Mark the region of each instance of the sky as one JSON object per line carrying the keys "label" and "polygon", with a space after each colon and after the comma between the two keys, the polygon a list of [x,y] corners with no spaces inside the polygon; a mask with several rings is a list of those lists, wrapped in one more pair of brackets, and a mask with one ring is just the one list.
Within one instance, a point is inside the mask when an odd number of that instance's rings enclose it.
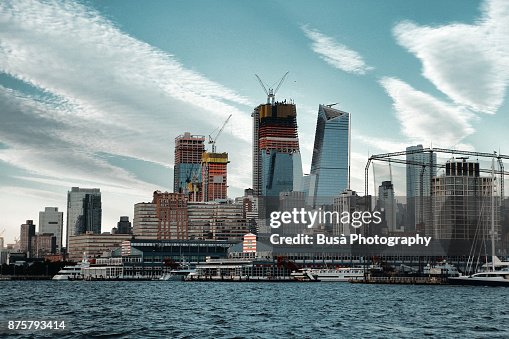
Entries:
{"label": "sky", "polygon": [[[103,231],[110,231],[122,215],[133,216],[133,204],[150,200],[154,190],[172,191],[174,138],[185,132],[207,136],[219,128],[228,116],[232,117],[217,142],[217,151],[229,153],[229,197],[241,196],[244,188],[251,187],[252,110],[267,100],[254,74],[273,87],[285,73],[290,72],[276,95],[277,100],[293,99],[297,107],[299,134],[304,173],[309,173],[318,105],[339,103],[334,107],[351,113],[352,137],[352,189],[364,192],[364,168],[369,155],[404,150],[408,145],[418,145],[509,154],[509,124],[507,90],[509,79],[509,2],[502,0],[470,1],[442,0],[276,1],[193,0],[153,1],[112,0],[102,1],[47,1],[1,0],[0,5],[0,233],[4,229],[7,244],[19,235],[19,225],[31,218],[38,225],[38,212],[51,205],[65,212],[67,192],[73,186],[102,189]],[[393,166],[396,195],[405,193],[404,167]],[[389,179],[388,165],[376,164],[376,182]]]}

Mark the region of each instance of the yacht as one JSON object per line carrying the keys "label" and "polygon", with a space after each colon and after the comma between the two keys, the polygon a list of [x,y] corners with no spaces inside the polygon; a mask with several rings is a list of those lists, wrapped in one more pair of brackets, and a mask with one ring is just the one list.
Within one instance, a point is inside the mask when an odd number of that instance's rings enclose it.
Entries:
{"label": "yacht", "polygon": [[364,279],[365,272],[369,272],[361,267],[346,267],[342,268],[304,268],[290,274],[295,280],[316,280],[326,282],[347,282],[351,280],[359,280]]}
{"label": "yacht", "polygon": [[423,273],[426,275],[438,275],[450,277],[459,277],[460,275],[459,271],[458,270],[455,266],[448,263],[445,260],[441,262],[434,265],[427,264],[424,268]]}
{"label": "yacht", "polygon": [[197,273],[195,269],[191,269],[187,268],[185,269],[180,269],[172,270],[162,275],[159,279],[159,280],[168,281],[184,281],[187,276],[193,273]]}
{"label": "yacht", "polygon": [[83,275],[82,268],[86,267],[90,266],[89,265],[88,261],[83,261],[73,266],[66,266],[57,273],[52,279],[53,280],[79,280],[83,279]]}

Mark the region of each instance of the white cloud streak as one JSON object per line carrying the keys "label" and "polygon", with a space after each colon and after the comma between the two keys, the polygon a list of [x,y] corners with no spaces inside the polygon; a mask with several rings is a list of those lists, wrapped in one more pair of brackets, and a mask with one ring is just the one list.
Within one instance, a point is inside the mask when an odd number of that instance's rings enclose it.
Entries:
{"label": "white cloud streak", "polygon": [[494,114],[503,103],[509,78],[509,2],[502,0],[485,1],[481,18],[474,24],[460,24],[456,23],[436,27],[420,26],[408,21],[402,22],[395,26],[394,34],[398,43],[418,58],[422,63],[422,75],[434,84],[436,88],[445,94],[458,105],[464,106],[474,111]]}
{"label": "white cloud streak", "polygon": [[312,29],[306,26],[302,26],[301,28],[307,37],[312,41],[311,48],[316,53],[326,62],[330,65],[336,68],[349,73],[363,75],[374,68],[367,65],[362,57],[359,53],[336,41],[333,38],[326,35],[315,29]]}

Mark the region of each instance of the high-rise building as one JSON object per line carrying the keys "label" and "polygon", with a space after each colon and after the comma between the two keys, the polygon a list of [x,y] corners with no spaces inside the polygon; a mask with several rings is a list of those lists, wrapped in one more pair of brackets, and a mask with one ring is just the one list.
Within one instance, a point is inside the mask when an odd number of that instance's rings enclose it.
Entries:
{"label": "high-rise building", "polygon": [[153,199],[152,203],[155,204],[158,227],[157,239],[163,240],[182,239],[188,239],[188,226],[187,203],[187,198],[185,194],[181,193],[172,193],[155,191],[153,195]]}
{"label": "high-rise building", "polygon": [[378,196],[378,206],[381,211],[383,211],[383,215],[387,228],[389,232],[396,232],[396,219],[397,207],[394,190],[394,187],[391,181],[383,181],[379,187]]}
{"label": "high-rise building", "polygon": [[57,207],[45,207],[45,210],[39,212],[39,234],[53,234],[56,238],[56,249],[58,253],[62,246],[63,222],[63,212],[59,212]]}
{"label": "high-rise building", "polygon": [[21,225],[20,228],[20,237],[19,241],[20,247],[20,252],[27,253],[27,257],[32,257],[32,239],[35,235],[35,224],[33,224],[33,220],[26,220],[26,223]]}
{"label": "high-rise building", "polygon": [[202,156],[202,197],[201,201],[210,201],[227,199],[227,173],[228,153],[214,153],[204,152]]}
{"label": "high-rise building", "polygon": [[255,196],[262,196],[279,198],[279,193],[291,191],[302,181],[302,168],[297,129],[296,106],[285,101],[258,105],[252,114],[253,120],[253,188]]}
{"label": "high-rise building", "polygon": [[[431,184],[431,180],[436,174],[436,153],[424,152],[421,144],[416,146],[411,146],[406,148],[407,153],[406,158],[406,181],[407,215],[406,230],[411,231],[416,230],[416,225],[420,225],[432,222],[427,219],[430,206]],[[422,185],[422,194],[421,192]]]}
{"label": "high-rise building", "polygon": [[199,201],[202,197],[202,170],[201,166],[202,162],[202,155],[205,150],[205,137],[198,135],[191,135],[188,131],[183,134],[175,138],[174,187],[174,193],[181,193],[185,194],[189,201]]}
{"label": "high-rise building", "polygon": [[69,240],[69,236],[77,235],[86,233],[87,231],[97,234],[101,234],[101,220],[102,216],[101,197],[100,189],[96,188],[90,189],[86,188],[72,187],[71,191],[68,192],[67,207],[67,227],[66,248]]}
{"label": "high-rise building", "polygon": [[311,206],[316,207],[323,205],[332,205],[335,197],[350,187],[350,114],[324,105],[319,105],[312,161],[311,168],[311,172],[308,180],[310,186],[308,190],[309,202]]}
{"label": "high-rise building", "polygon": [[[426,234],[436,239],[471,240],[479,236],[487,239],[491,228],[492,201],[493,187],[496,183],[491,176],[481,177],[479,163],[456,159],[447,161],[445,173],[432,179],[433,210],[433,225],[426,225]],[[495,196],[493,209],[496,239],[500,239],[500,197]]]}
{"label": "high-rise building", "polygon": [[[342,216],[345,212],[352,216],[355,211],[360,212],[371,211],[371,196],[364,197],[359,195],[354,191],[347,189],[333,200],[333,211]],[[368,231],[366,227],[368,225],[362,225],[362,227],[353,227],[355,226],[353,218],[340,218],[338,223],[335,219],[332,226],[332,233],[335,235],[341,235],[348,236],[351,234],[367,234]]]}
{"label": "high-rise building", "polygon": [[121,216],[119,222],[117,222],[117,230],[116,234],[132,234],[132,230],[131,223],[128,216]]}
{"label": "high-rise building", "polygon": [[156,209],[156,205],[153,203],[146,203],[142,202],[134,205],[133,231],[133,235],[141,239],[145,239],[158,240],[158,230],[159,224]]}
{"label": "high-rise building", "polygon": [[31,241],[32,255],[34,257],[41,258],[47,255],[55,254],[57,249],[56,240],[56,236],[52,233],[40,233],[32,237]]}

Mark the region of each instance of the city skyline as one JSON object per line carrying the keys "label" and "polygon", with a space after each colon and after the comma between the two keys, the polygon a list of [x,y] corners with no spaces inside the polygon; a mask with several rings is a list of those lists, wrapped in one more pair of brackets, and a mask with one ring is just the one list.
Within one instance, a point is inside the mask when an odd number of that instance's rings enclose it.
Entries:
{"label": "city skyline", "polygon": [[[243,188],[251,187],[252,110],[267,100],[254,75],[271,85],[287,71],[289,75],[277,94],[276,100],[293,99],[297,107],[297,122],[304,173],[309,174],[318,104],[340,103],[335,108],[351,113],[352,137],[352,190],[363,192],[364,164],[369,154],[403,150],[412,145],[430,146],[509,153],[504,139],[509,121],[506,93],[509,76],[509,5],[502,1],[435,1],[423,3],[323,1],[321,6],[304,2],[262,1],[254,3],[229,2],[223,6],[204,1],[143,3],[112,1],[91,1],[74,3],[59,1],[40,2],[4,1],[0,4],[0,175],[1,207],[0,231],[6,227],[6,244],[19,235],[19,226],[50,205],[65,211],[67,191],[75,187],[100,187],[103,198],[103,232],[114,227],[120,216],[133,216],[134,203],[149,201],[154,190],[171,191],[173,180],[173,146],[175,137],[186,132],[208,136],[232,113],[232,117],[217,145],[218,152],[229,152],[228,180],[230,197],[241,196]],[[396,194],[403,195],[405,188],[403,179],[394,183]],[[406,170],[402,167],[393,171],[403,178]],[[385,169],[377,167],[381,182]]]}

